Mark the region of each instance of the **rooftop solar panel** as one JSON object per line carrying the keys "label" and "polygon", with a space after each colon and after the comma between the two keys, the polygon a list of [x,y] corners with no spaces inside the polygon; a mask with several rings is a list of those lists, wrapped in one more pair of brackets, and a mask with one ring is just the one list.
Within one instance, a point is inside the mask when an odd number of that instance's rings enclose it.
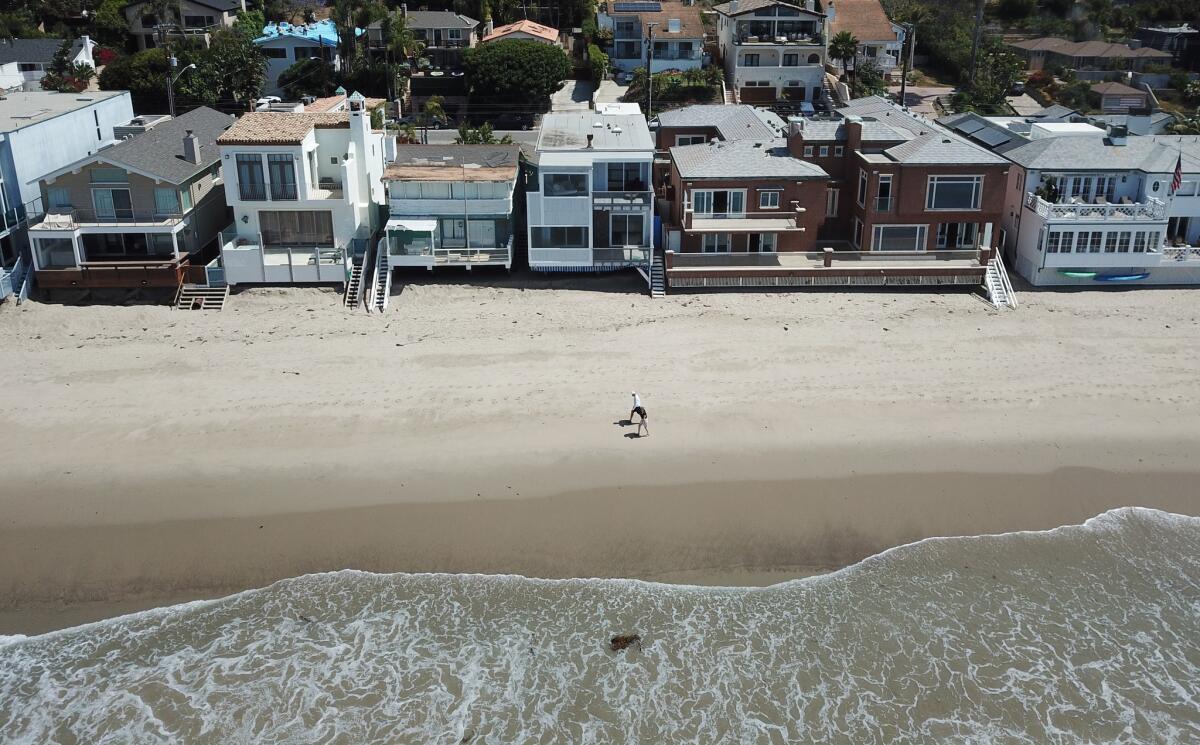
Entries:
{"label": "rooftop solar panel", "polygon": [[965,134],[970,134],[984,128],[987,125],[977,120],[971,119],[960,122],[954,126],[954,129]]}
{"label": "rooftop solar panel", "polygon": [[632,1],[614,2],[614,8],[615,12],[628,12],[632,13],[655,12],[661,12],[661,3],[641,0],[639,1]]}
{"label": "rooftop solar panel", "polygon": [[974,133],[972,136],[990,146],[995,147],[1010,141],[1011,137],[1001,132],[995,130],[988,129]]}

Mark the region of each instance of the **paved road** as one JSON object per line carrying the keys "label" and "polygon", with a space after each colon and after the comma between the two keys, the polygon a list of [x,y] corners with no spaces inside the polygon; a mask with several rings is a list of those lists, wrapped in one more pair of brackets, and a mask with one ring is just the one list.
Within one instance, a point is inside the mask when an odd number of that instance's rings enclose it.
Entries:
{"label": "paved road", "polygon": [[[539,133],[537,129],[526,131],[497,131],[493,134],[498,138],[507,135],[511,136],[515,143],[535,145]],[[454,140],[457,135],[457,130],[453,129],[429,130],[428,139],[429,144],[453,144]]]}
{"label": "paved road", "polygon": [[604,103],[614,103],[619,102],[626,93],[629,87],[620,85],[614,81],[609,80],[605,80],[600,83],[595,95],[595,103],[598,105]]}

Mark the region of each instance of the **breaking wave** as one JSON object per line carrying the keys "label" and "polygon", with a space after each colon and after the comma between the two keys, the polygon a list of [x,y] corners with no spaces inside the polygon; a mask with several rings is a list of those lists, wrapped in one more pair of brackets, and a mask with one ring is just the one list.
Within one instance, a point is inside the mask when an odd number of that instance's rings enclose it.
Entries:
{"label": "breaking wave", "polygon": [[[349,571],[300,577],[226,598],[163,608],[35,637],[0,639],[0,741],[8,743],[309,743],[957,742],[976,743],[1120,742],[1200,743],[1200,520],[1143,509],[1121,509],[1076,525],[1041,533],[928,540],[886,552],[833,574],[762,588],[707,588],[615,580],[536,580],[510,576],[373,574]],[[639,634],[642,644],[616,653],[608,646],[613,634]]]}

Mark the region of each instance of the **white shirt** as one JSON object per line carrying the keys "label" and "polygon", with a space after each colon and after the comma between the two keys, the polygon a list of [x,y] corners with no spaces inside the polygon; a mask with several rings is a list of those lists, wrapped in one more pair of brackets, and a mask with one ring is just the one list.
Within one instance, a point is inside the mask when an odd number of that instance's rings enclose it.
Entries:
{"label": "white shirt", "polygon": [[641,407],[642,403],[640,398],[635,392],[633,395],[633,404],[632,408],[635,409]]}

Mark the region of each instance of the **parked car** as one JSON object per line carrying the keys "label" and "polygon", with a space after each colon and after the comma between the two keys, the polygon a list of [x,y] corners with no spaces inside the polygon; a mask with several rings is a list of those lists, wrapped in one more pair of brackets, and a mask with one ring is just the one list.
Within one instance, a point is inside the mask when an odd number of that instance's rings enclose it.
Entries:
{"label": "parked car", "polygon": [[616,81],[619,85],[626,86],[630,85],[633,82],[634,76],[632,72],[620,72],[616,77]]}
{"label": "parked car", "polygon": [[535,118],[533,114],[515,113],[503,113],[488,120],[494,130],[529,130],[533,128],[535,124]]}
{"label": "parked car", "polygon": [[411,125],[418,128],[441,129],[448,127],[449,123],[442,119],[427,119],[422,113],[418,112],[401,117],[396,121],[398,125]]}
{"label": "parked car", "polygon": [[1008,92],[1010,96],[1019,96],[1024,94],[1026,90],[1025,82],[1017,81],[1010,88]]}

